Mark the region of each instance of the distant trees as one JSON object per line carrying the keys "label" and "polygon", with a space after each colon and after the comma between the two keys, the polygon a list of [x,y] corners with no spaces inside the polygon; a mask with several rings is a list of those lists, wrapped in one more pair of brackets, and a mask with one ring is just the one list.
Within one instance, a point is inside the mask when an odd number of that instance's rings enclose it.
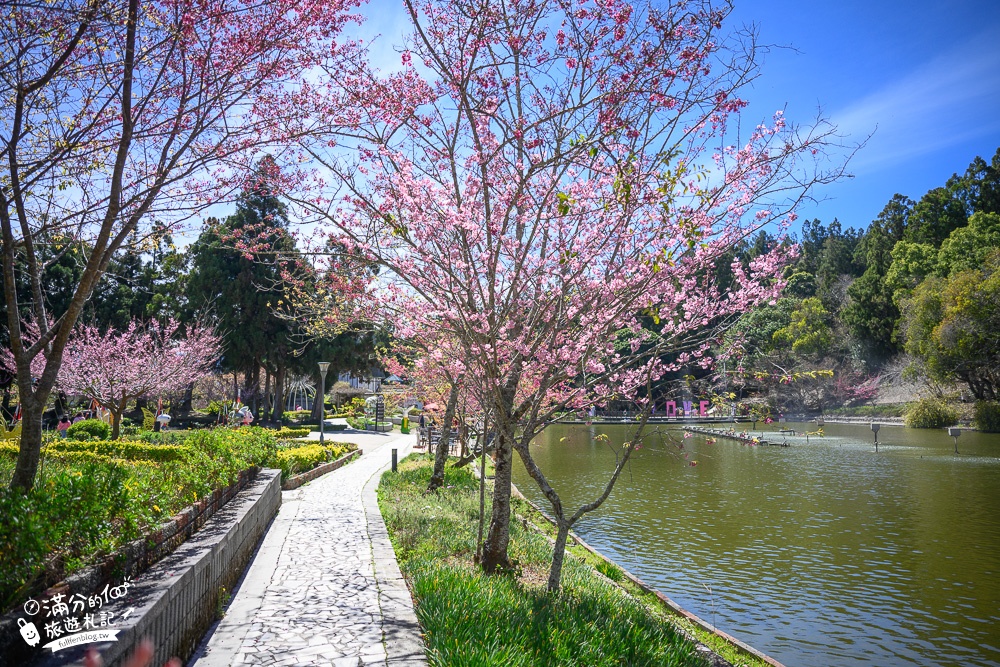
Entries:
{"label": "distant trees", "polygon": [[[877,377],[879,381],[865,387],[868,395],[886,380],[878,371],[897,355],[905,353],[913,363],[909,368],[936,385],[962,381],[976,397],[990,397],[997,391],[995,357],[996,299],[993,293],[996,253],[1000,245],[1000,148],[989,163],[977,157],[963,174],[954,174],[945,185],[930,190],[916,202],[900,194],[894,195],[866,231],[844,230],[836,220],[827,226],[818,220],[804,222],[799,238],[800,257],[785,270],[787,285],[777,304],[760,306],[744,316],[726,336],[727,344],[739,344],[743,389],[767,394],[775,402],[815,409],[825,400],[851,401],[863,398],[848,390]],[[837,373],[833,382],[804,383],[794,389],[756,379],[769,377],[779,369],[788,372],[830,369]],[[754,256],[759,239],[741,249],[740,257]]]}
{"label": "distant trees", "polygon": [[209,372],[221,353],[220,338],[210,326],[189,325],[183,333],[177,321],[168,320],[164,325],[154,322],[145,326],[133,320],[122,332],[110,327],[103,332],[93,325],[83,325],[76,330],[68,345],[57,385],[68,394],[82,395],[94,400],[112,414],[112,439],[119,439],[122,416],[129,402],[141,397],[180,391]]}
{"label": "distant trees", "polygon": [[[282,396],[288,363],[296,346],[291,337],[295,331],[288,321],[278,316],[275,311],[287,297],[282,282],[282,263],[295,262],[297,253],[294,242],[287,233],[288,223],[286,206],[280,201],[267,172],[270,162],[264,160],[238,199],[235,213],[222,221],[210,219],[206,228],[189,250],[190,272],[187,282],[187,299],[193,308],[212,312],[224,342],[223,368],[244,374],[243,400],[256,414],[261,406],[261,371],[265,368],[265,375],[273,373],[276,395]],[[251,253],[237,248],[235,238],[256,238],[256,249]]]}
{"label": "distant trees", "polygon": [[[0,254],[8,340],[14,357],[23,421],[20,449],[10,487],[27,492],[35,482],[42,437],[42,415],[55,382],[72,332],[111,261],[125,245],[142,238],[154,219],[176,221],[227,194],[231,167],[248,162],[257,148],[279,139],[275,121],[296,107],[290,94],[317,62],[342,56],[352,48],[334,40],[348,19],[346,2],[303,3],[285,0],[249,3],[220,0],[209,3],[129,0],[125,2],[58,0],[42,3],[16,0],[4,3],[4,19],[0,24],[0,154],[4,170],[0,182]],[[48,270],[59,261],[59,251],[49,252],[44,247],[55,238],[62,247],[85,247],[86,257],[65,278],[58,305],[51,302],[44,289]],[[40,335],[28,345],[21,322],[30,318]],[[41,374],[31,372],[35,359],[45,360]],[[27,299],[18,286],[27,283]]]}

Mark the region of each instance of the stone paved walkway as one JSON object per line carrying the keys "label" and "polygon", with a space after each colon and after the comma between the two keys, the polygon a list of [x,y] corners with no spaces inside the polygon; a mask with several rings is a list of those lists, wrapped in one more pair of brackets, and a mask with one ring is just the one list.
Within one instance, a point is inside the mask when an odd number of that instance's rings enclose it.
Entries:
{"label": "stone paved walkway", "polygon": [[295,490],[283,492],[282,505],[225,616],[192,663],[200,667],[219,667],[231,665],[334,665],[338,667],[365,665],[425,665],[422,643],[412,604],[399,571],[374,496],[378,476],[390,464],[391,450],[396,447],[400,459],[410,450],[416,439],[413,435],[337,433],[329,439],[358,442],[365,453],[356,461]]}

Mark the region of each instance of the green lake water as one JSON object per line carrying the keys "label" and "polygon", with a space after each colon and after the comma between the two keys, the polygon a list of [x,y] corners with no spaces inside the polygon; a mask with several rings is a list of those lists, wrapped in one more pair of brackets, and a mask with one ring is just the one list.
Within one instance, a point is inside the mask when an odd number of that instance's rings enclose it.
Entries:
{"label": "green lake water", "polygon": [[[825,437],[787,437],[789,447],[753,447],[722,439],[711,445],[699,434],[686,439],[677,427],[661,425],[647,437],[605,505],[576,524],[576,532],[597,549],[692,612],[791,667],[871,666],[1000,666],[1000,435],[963,432],[957,456],[946,432],[882,426],[876,455],[869,426],[826,424]],[[596,497],[614,467],[614,452],[594,436],[605,433],[616,443],[627,437],[628,425],[557,425],[546,430],[533,447],[533,456],[567,504],[575,507]],[[547,502],[518,462],[514,482],[523,493],[547,510]],[[815,424],[785,424],[799,431],[815,430]]]}

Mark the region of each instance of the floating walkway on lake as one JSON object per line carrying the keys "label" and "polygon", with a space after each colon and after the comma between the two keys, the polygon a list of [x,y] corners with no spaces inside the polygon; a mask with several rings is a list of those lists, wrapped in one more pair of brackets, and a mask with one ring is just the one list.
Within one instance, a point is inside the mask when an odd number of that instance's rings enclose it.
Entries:
{"label": "floating walkway on lake", "polygon": [[685,430],[691,432],[711,436],[724,438],[739,441],[741,444],[755,446],[779,446],[786,447],[790,445],[786,441],[778,442],[773,442],[743,433],[738,433],[731,429],[727,430],[688,426]]}

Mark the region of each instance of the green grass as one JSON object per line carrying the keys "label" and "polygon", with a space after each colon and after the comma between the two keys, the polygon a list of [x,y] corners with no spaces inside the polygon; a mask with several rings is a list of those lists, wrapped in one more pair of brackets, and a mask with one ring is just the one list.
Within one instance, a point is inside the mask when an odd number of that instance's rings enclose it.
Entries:
{"label": "green grass", "polygon": [[[553,595],[544,590],[552,549],[545,535],[513,519],[509,554],[518,566],[515,574],[486,576],[472,563],[478,523],[478,483],[467,469],[446,471],[448,486],[435,495],[422,495],[431,475],[431,460],[411,457],[401,462],[398,473],[385,472],[379,490],[380,505],[402,570],[410,582],[417,602],[416,611],[427,640],[429,661],[433,665],[521,665],[625,665],[690,666],[706,664],[686,639],[656,611],[625,593],[623,589],[605,580],[588,562],[572,557],[565,563],[561,591]],[[529,506],[515,500],[515,512],[523,517]],[[605,568],[614,577],[613,566]]]}

